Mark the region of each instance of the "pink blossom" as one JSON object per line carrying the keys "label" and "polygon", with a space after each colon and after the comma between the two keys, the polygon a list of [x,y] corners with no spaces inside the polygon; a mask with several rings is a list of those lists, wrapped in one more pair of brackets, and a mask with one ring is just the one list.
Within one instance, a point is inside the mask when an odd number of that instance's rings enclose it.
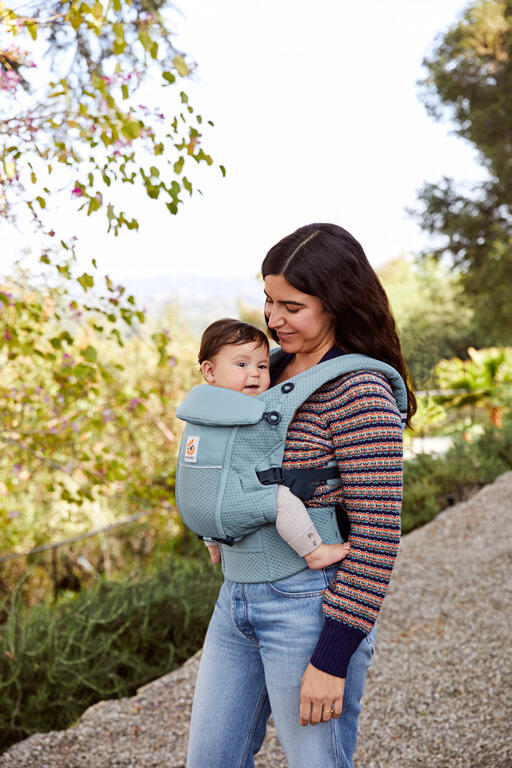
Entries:
{"label": "pink blossom", "polygon": [[55,236],[55,232],[54,230],[50,230],[48,234],[49,234],[49,236],[53,237]]}
{"label": "pink blossom", "polygon": [[4,337],[7,341],[12,340],[12,337],[10,333],[8,328],[5,328],[4,333]]}
{"label": "pink blossom", "polygon": [[9,512],[7,516],[10,520],[18,518],[20,515],[19,511],[15,510]]}
{"label": "pink blossom", "polygon": [[75,186],[72,191],[72,196],[76,198],[80,197],[84,195],[84,192],[82,188],[78,186]]}

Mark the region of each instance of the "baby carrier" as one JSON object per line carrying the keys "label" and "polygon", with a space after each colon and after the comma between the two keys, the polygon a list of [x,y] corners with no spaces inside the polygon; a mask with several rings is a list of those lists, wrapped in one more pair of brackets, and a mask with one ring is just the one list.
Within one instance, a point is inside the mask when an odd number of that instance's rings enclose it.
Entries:
{"label": "baby carrier", "polygon": [[[299,406],[317,389],[327,382],[344,374],[362,370],[382,373],[389,380],[404,425],[407,415],[407,392],[401,377],[390,365],[360,354],[346,354],[321,363],[255,396],[205,384],[194,387],[177,409],[176,415],[186,423],[179,451],[176,475],[176,502],[184,523],[198,535],[221,543],[222,567],[226,578],[239,582],[273,581],[291,576],[307,567],[305,561],[282,540],[275,527],[277,484],[286,484],[295,495],[306,501],[314,494],[315,482],[339,483],[339,471],[335,461],[323,468],[307,470],[288,470],[281,467],[288,426]],[[342,542],[335,507],[311,508],[308,511],[324,543]],[[271,351],[271,362],[275,363],[284,354],[280,349]]]}

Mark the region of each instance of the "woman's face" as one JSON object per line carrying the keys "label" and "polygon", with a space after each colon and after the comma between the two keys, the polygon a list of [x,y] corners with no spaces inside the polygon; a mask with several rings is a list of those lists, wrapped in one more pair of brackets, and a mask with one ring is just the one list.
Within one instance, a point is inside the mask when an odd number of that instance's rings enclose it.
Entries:
{"label": "woman's face", "polygon": [[335,322],[334,315],[324,308],[319,298],[302,292],[290,285],[283,275],[267,275],[265,279],[265,293],[266,297],[264,311],[267,318],[269,327],[275,331],[279,339],[279,343],[284,351],[291,354],[304,353],[314,353],[317,349],[324,348],[328,343],[331,347],[335,342],[334,326]]}

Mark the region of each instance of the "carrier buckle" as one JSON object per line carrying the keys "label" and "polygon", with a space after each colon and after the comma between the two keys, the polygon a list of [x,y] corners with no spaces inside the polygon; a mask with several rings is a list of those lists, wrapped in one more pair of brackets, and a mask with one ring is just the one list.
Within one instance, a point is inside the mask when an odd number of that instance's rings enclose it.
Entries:
{"label": "carrier buckle", "polygon": [[234,538],[230,536],[226,536],[226,538],[208,537],[203,537],[202,535],[198,534],[198,538],[202,540],[206,538],[209,540],[230,546],[233,546],[235,542]]}
{"label": "carrier buckle", "polygon": [[278,467],[272,467],[266,470],[260,471],[256,473],[259,480],[263,485],[283,484],[283,470],[281,466]]}

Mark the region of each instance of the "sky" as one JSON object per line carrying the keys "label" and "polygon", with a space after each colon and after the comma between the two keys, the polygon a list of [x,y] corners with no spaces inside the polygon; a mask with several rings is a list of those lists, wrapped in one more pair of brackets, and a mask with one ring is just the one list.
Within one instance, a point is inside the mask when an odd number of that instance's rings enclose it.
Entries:
{"label": "sky", "polygon": [[[112,238],[99,216],[87,218],[62,209],[60,213],[78,236],[83,260],[95,255],[114,279],[185,275],[240,277],[256,275],[266,251],[278,240],[301,225],[315,221],[332,221],[348,229],[362,244],[374,267],[402,254],[412,254],[428,246],[426,237],[404,209],[413,206],[421,184],[448,175],[461,180],[482,178],[483,171],[471,146],[452,134],[451,122],[434,123],[418,98],[417,81],[423,76],[422,59],[431,49],[435,37],[453,23],[468,4],[459,0],[323,0],[252,0],[251,4],[240,0],[176,0],[182,14],[174,13],[175,45],[198,63],[193,82],[183,83],[194,108],[216,124],[204,139],[204,148],[228,169],[226,178],[214,167],[197,176],[203,194],[188,199],[176,218],[142,195],[135,202],[141,231]],[[3,234],[4,243],[15,241]]]}

